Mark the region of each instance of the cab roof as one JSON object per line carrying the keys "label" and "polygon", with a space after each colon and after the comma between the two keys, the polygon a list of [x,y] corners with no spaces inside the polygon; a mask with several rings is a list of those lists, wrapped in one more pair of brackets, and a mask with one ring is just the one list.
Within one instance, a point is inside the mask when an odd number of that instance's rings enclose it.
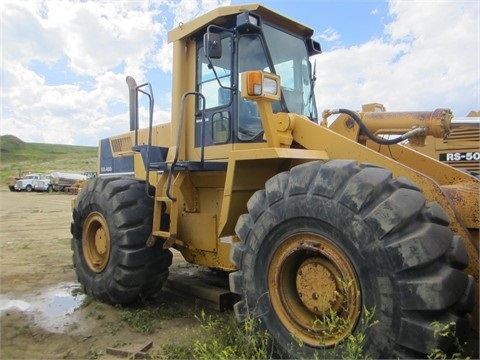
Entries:
{"label": "cab roof", "polygon": [[196,18],[171,30],[168,34],[168,41],[172,42],[192,36],[200,30],[205,28],[209,25],[213,24],[219,26],[227,27],[228,22],[231,22],[234,15],[240,14],[244,12],[252,12],[261,16],[262,20],[271,23],[276,24],[287,30],[307,38],[313,36],[313,30],[309,27],[280,14],[270,9],[259,4],[240,4],[220,7]]}

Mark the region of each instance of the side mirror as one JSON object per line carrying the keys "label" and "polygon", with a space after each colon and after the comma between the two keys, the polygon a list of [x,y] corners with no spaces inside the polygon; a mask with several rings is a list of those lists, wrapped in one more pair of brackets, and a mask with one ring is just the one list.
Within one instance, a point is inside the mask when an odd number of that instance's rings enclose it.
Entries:
{"label": "side mirror", "polygon": [[221,38],[220,34],[207,31],[208,32],[204,34],[204,47],[205,55],[207,58],[214,59],[220,59],[222,55]]}

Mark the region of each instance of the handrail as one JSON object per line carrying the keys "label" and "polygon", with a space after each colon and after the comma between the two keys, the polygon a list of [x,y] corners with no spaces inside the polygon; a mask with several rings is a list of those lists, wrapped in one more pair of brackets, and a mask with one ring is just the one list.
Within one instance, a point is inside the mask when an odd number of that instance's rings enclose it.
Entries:
{"label": "handrail", "polygon": [[171,194],[171,182],[174,171],[178,161],[179,153],[179,146],[183,132],[184,112],[185,100],[188,96],[193,95],[202,97],[202,115],[201,138],[201,164],[203,168],[204,162],[205,133],[205,103],[206,101],[204,95],[199,92],[195,91],[190,91],[192,92],[187,92],[182,95],[181,104],[180,115],[175,154],[174,159],[170,168],[167,180],[166,189],[166,194],[168,198],[172,201],[176,201],[178,199]]}
{"label": "handrail", "polygon": [[[146,182],[145,189],[147,196],[152,197],[149,192],[149,188],[150,184],[149,182],[150,166],[151,149],[153,124],[153,119],[154,99],[153,92],[151,84],[147,82],[136,87],[136,91],[145,94],[149,99],[149,125],[148,140],[146,156]],[[149,92],[144,91],[140,89],[146,86],[148,86]],[[138,102],[138,95],[137,100]]]}

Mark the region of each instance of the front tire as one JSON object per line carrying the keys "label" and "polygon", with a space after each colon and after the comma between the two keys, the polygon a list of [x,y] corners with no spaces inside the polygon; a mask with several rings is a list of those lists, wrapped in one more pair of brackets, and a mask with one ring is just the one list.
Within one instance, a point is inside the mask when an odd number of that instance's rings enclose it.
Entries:
{"label": "front tire", "polygon": [[[403,178],[393,179],[390,172],[381,168],[358,164],[352,161],[330,161],[326,163],[312,162],[295,167],[289,172],[278,174],[268,181],[264,190],[256,192],[248,202],[249,213],[241,216],[235,229],[241,241],[232,248],[232,260],[240,269],[230,275],[230,289],[242,298],[235,306],[236,319],[242,320],[251,315],[259,316],[283,353],[290,357],[315,357],[315,352],[321,349],[329,357],[338,357],[342,342],[350,334],[360,332],[365,309],[375,311],[375,319],[380,323],[368,329],[363,351],[375,358],[417,358],[439,347],[448,353],[452,345],[444,338],[435,337],[432,322],[437,321],[456,324],[457,336],[462,339],[469,330],[469,312],[473,307],[474,286],[473,279],[461,270],[467,265],[468,258],[460,238],[454,235],[448,227],[448,218],[436,203],[425,204],[425,199],[418,186]],[[333,314],[342,327],[329,331],[323,321]]]}
{"label": "front tire", "polygon": [[78,195],[76,207],[73,212],[73,220],[71,228],[72,237],[73,262],[78,279],[87,294],[101,301],[111,304],[127,304],[135,301],[142,297],[150,297],[156,295],[168,276],[168,269],[172,261],[172,253],[168,250],[163,249],[161,241],[157,241],[153,247],[147,247],[146,242],[152,231],[153,200],[145,193],[145,182],[131,178],[99,177],[91,181]]}

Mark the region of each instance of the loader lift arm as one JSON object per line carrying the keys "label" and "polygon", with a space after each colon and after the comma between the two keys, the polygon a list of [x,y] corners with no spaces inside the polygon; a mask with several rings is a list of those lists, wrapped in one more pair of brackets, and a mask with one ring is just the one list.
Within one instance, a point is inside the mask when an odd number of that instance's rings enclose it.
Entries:
{"label": "loader lift arm", "polygon": [[[258,102],[266,138],[270,147],[290,147],[293,142],[308,150],[324,150],[329,159],[352,159],[361,163],[368,162],[390,169],[395,177],[401,176],[411,179],[421,187],[428,200],[438,202],[447,213],[451,221],[452,230],[463,238],[471,259],[468,271],[478,281],[478,237],[478,230],[480,226],[480,209],[478,205],[478,198],[474,195],[480,193],[480,181],[472,176],[412,150],[395,144],[411,137],[405,134],[395,139],[384,142],[380,138],[376,143],[392,146],[388,149],[399,156],[390,157],[362,145],[362,133],[368,132],[370,138],[374,138],[375,126],[385,123],[377,118],[403,119],[402,126],[412,129],[420,129],[420,132],[410,136],[420,137],[431,135],[442,137],[448,135],[454,118],[450,111],[445,109],[438,109],[432,112],[374,113],[364,113],[365,122],[352,110],[324,111],[324,125],[328,116],[337,113],[343,113],[354,118],[357,125],[349,126],[348,137],[353,140],[348,146],[337,146],[345,141],[344,136],[324,126],[319,125],[304,116],[290,113],[273,113],[271,106],[272,101],[278,100],[280,89],[280,78],[274,75],[254,71],[243,74],[244,94],[249,98]],[[397,151],[391,149],[401,150],[402,155]],[[260,89],[255,93],[252,89]],[[471,124],[476,119],[470,119]],[[272,86],[272,82],[278,83]],[[454,181],[457,185],[453,186]]]}

